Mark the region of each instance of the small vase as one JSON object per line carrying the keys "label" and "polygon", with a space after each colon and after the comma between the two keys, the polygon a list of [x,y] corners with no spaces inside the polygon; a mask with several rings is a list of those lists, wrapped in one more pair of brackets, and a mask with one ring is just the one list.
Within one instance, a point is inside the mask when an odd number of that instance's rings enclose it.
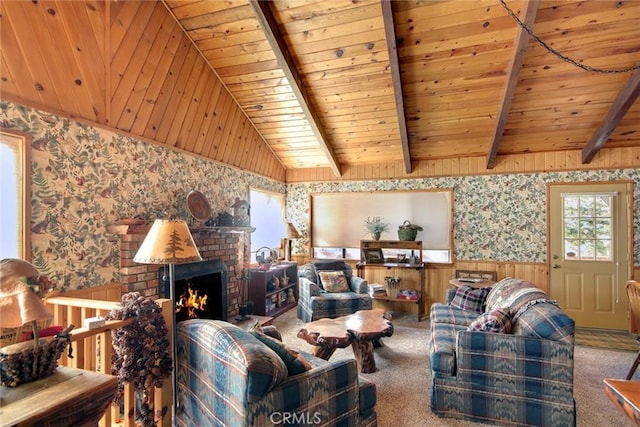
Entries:
{"label": "small vase", "polygon": [[371,233],[372,239],[376,241],[380,240],[381,236],[381,233],[379,232],[373,232],[375,233]]}

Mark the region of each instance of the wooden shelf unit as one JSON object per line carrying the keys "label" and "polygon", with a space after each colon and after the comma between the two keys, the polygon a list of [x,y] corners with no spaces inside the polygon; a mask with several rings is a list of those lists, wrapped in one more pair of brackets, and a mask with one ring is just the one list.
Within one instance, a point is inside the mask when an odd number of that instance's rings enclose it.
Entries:
{"label": "wooden shelf unit", "polygon": [[[373,300],[395,303],[412,303],[417,305],[417,317],[420,322],[424,316],[424,303],[423,299],[425,294],[424,265],[422,258],[422,241],[377,240],[361,240],[360,244],[361,260],[357,265],[358,276],[368,280],[365,273],[366,269],[379,269],[384,268],[388,270],[395,269],[401,269],[405,271],[415,270],[417,275],[417,283],[418,299],[392,298],[388,296],[376,296]],[[398,258],[390,257],[386,257],[380,262],[365,262],[365,251],[370,249],[410,251],[410,257],[415,255],[419,256],[417,262],[398,262]],[[401,285],[400,288],[413,288]],[[377,282],[381,280],[374,280]]]}
{"label": "wooden shelf unit", "polygon": [[[253,301],[254,305],[254,314],[262,316],[276,317],[288,310],[297,306],[297,301],[299,297],[297,263],[281,263],[273,265],[267,270],[260,268],[249,268],[249,299]],[[287,279],[287,284],[281,284],[276,288],[268,290],[269,284],[273,285],[275,275],[280,283],[286,275]],[[292,289],[295,297],[295,302],[287,302],[287,295],[290,289]],[[272,300],[272,304],[268,302]]]}

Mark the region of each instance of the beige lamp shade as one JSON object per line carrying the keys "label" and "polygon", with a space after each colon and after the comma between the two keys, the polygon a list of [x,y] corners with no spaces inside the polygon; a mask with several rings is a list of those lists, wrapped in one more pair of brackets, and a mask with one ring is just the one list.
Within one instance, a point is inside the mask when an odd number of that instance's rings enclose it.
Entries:
{"label": "beige lamp shade", "polygon": [[12,328],[19,327],[31,322],[36,322],[45,321],[50,319],[54,316],[48,312],[42,300],[38,294],[27,285],[27,278],[39,276],[38,270],[31,264],[26,261],[18,259],[4,259],[0,261],[0,327],[5,328]]}
{"label": "beige lamp shade", "polygon": [[300,234],[292,223],[287,223],[287,238],[290,239],[298,239],[300,238]]}
{"label": "beige lamp shade", "polygon": [[145,238],[141,246],[134,257],[134,262],[145,264],[177,264],[201,261],[203,260],[197,248],[185,220],[174,220],[156,219]]}

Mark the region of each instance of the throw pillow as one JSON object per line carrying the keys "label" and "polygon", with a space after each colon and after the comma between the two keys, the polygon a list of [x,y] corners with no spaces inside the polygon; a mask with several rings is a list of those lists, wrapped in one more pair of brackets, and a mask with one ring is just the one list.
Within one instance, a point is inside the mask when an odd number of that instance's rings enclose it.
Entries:
{"label": "throw pillow", "polygon": [[290,348],[280,341],[272,337],[265,334],[258,321],[249,331],[251,334],[274,351],[282,359],[286,366],[290,376],[304,372],[312,368],[311,366],[305,358],[296,351]]}
{"label": "throw pillow", "polygon": [[328,292],[345,292],[349,290],[348,282],[346,277],[343,271],[319,271],[318,273],[323,289]]}
{"label": "throw pillow", "polygon": [[504,307],[502,308],[497,308],[489,312],[482,314],[469,325],[468,330],[471,331],[476,331],[500,333],[510,334],[513,326],[511,321],[512,317],[508,307]]}
{"label": "throw pillow", "polygon": [[474,311],[478,313],[483,313],[485,310],[485,302],[491,288],[487,287],[479,288],[475,288],[465,285],[464,285],[457,288],[454,296],[450,303],[450,306],[465,310]]}

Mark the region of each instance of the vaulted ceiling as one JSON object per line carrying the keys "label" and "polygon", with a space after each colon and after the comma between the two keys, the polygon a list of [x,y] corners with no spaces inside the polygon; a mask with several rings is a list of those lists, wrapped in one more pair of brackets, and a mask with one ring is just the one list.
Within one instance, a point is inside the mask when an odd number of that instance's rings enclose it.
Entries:
{"label": "vaulted ceiling", "polygon": [[328,168],[338,177],[346,165],[400,163],[408,173],[417,163],[437,159],[483,156],[489,170],[504,156],[522,153],[582,150],[582,162],[591,162],[601,147],[640,147],[640,55],[640,1],[554,1],[480,0],[476,1],[298,0],[167,0],[161,3],[132,1],[28,2],[1,2],[2,97],[107,125],[128,133],[280,179],[285,168]]}

